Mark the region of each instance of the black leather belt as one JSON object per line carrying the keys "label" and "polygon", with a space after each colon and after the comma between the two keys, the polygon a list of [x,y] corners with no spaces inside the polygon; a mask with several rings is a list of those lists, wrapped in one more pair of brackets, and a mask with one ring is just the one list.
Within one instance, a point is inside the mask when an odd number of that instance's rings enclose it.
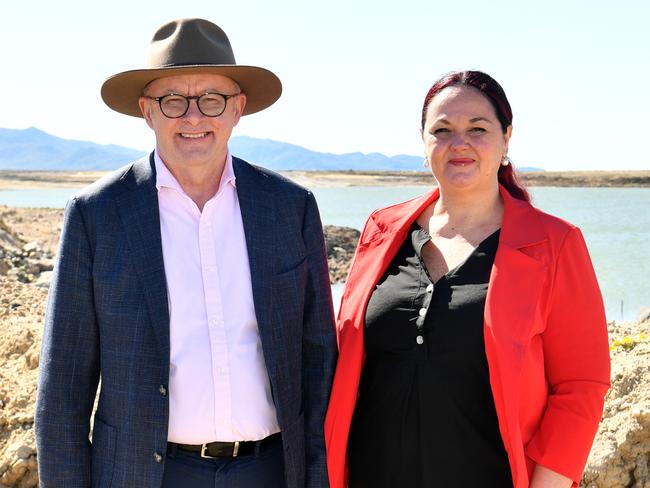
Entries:
{"label": "black leather belt", "polygon": [[261,440],[255,441],[218,442],[212,442],[199,445],[192,445],[169,442],[167,447],[174,447],[179,450],[199,453],[202,458],[207,458],[234,457],[251,454],[255,453],[256,449],[260,450],[269,446],[281,440],[281,433],[275,433]]}

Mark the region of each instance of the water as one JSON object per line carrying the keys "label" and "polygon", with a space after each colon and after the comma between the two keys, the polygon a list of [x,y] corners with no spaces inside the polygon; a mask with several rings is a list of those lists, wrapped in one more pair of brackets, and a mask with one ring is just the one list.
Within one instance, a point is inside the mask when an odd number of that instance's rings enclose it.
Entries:
{"label": "water", "polygon": [[[531,188],[535,206],[567,220],[581,227],[587,242],[604,297],[608,320],[633,320],[642,306],[650,306],[650,220],[650,188]],[[429,187],[361,187],[313,188],[314,193],[318,201],[323,223],[361,229],[366,218],[374,209],[403,201],[428,191]],[[76,192],[76,188],[48,188],[40,189],[0,190],[0,204],[18,207],[63,207],[68,198]],[[334,285],[335,303],[339,301],[342,287]]]}
{"label": "water", "polygon": [[[650,307],[650,211],[650,188],[544,188],[530,188],[534,205],[547,212],[567,220],[579,226],[584,234],[600,284],[609,320],[634,320],[641,307]],[[366,218],[372,210],[408,199],[428,191],[431,187],[346,187],[342,188],[313,188],[314,193],[318,201],[324,223],[361,229]],[[342,286],[334,286],[335,303],[339,303],[342,292]]]}
{"label": "water", "polygon": [[31,188],[4,190],[0,190],[0,205],[5,205],[13,207],[26,207],[63,208],[70,197],[71,197],[80,189],[78,188]]}

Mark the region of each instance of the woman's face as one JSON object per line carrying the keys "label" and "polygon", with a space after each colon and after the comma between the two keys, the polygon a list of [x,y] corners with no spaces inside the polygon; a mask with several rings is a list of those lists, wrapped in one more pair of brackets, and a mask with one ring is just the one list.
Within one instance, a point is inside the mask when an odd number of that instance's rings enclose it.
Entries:
{"label": "woman's face", "polygon": [[486,97],[475,88],[464,86],[451,86],[440,91],[430,102],[422,132],[425,154],[429,162],[433,174],[442,189],[455,190],[488,190],[496,187],[499,166],[507,153],[507,147],[511,132],[511,126],[504,135],[493,107]]}

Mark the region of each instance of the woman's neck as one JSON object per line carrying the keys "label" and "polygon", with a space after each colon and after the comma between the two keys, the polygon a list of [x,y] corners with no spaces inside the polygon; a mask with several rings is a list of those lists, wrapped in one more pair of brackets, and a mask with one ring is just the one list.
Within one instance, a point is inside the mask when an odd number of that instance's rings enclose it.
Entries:
{"label": "woman's neck", "polygon": [[468,232],[472,233],[481,229],[494,230],[500,227],[503,214],[503,203],[499,193],[499,187],[495,186],[492,190],[472,193],[450,191],[440,188],[440,196],[429,211],[429,218],[431,230],[442,235],[454,235]]}

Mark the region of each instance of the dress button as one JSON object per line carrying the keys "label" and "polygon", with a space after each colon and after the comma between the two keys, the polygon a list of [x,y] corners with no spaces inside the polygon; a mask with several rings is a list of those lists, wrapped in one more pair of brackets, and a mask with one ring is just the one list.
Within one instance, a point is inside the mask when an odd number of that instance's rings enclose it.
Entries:
{"label": "dress button", "polygon": [[167,396],[167,390],[165,386],[161,384],[159,387],[159,392],[161,396]]}
{"label": "dress button", "polygon": [[162,454],[158,452],[154,452],[153,457],[155,462],[160,463],[162,463],[163,459],[163,458]]}
{"label": "dress button", "polygon": [[421,308],[418,313],[420,317],[424,317],[426,315],[427,311],[427,309],[425,308]]}
{"label": "dress button", "polygon": [[426,288],[426,290],[429,294],[430,293],[432,292],[434,287],[433,288],[433,284],[429,284]]}
{"label": "dress button", "polygon": [[419,335],[416,338],[416,340],[417,344],[422,345],[424,341],[423,336]]}

